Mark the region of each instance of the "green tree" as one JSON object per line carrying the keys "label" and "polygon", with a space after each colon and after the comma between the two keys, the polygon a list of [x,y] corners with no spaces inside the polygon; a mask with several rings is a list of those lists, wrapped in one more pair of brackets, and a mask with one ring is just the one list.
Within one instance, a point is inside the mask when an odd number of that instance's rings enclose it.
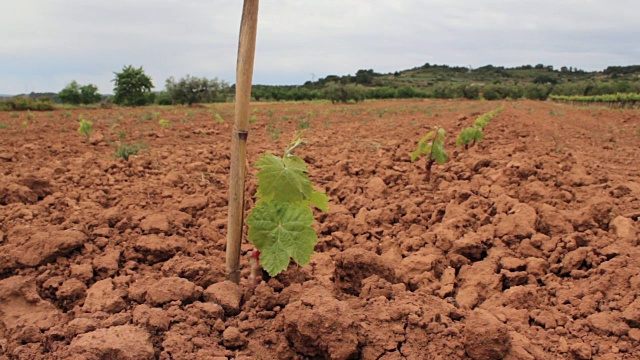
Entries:
{"label": "green tree", "polygon": [[219,102],[225,100],[225,92],[229,87],[228,83],[216,78],[212,79],[193,77],[189,75],[177,81],[172,77],[166,80],[166,91],[171,98],[173,103],[185,104],[204,103]]}
{"label": "green tree", "polygon": [[76,105],[83,104],[90,104],[100,102],[101,98],[102,98],[98,91],[98,87],[94,84],[90,84],[82,86],[74,80],[58,93],[59,100],[63,103]]}
{"label": "green tree", "polygon": [[101,101],[102,97],[98,91],[98,87],[93,84],[89,84],[81,87],[80,88],[81,100],[82,104],[88,104],[97,103]]}
{"label": "green tree", "polygon": [[130,65],[123,68],[121,72],[115,72],[116,79],[112,80],[115,84],[114,93],[114,102],[119,105],[124,106],[143,106],[153,101],[152,97],[149,94],[154,86],[151,77],[147,76],[142,67],[136,68]]}
{"label": "green tree", "polygon": [[74,80],[58,93],[58,98],[62,103],[71,104],[76,104],[76,105],[81,103],[81,98],[80,85]]}

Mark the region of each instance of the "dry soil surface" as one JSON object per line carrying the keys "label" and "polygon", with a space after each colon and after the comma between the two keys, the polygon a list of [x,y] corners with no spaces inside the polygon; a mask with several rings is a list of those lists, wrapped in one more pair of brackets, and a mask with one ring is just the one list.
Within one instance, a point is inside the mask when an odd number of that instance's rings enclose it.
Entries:
{"label": "dry soil surface", "polygon": [[[316,213],[319,242],[310,265],[291,269],[251,290],[247,285],[248,256],[242,257],[243,279],[240,285],[224,281],[228,176],[232,104],[192,108],[180,107],[0,113],[0,360],[17,359],[468,359],[640,359],[640,159],[640,112],[523,101],[505,103],[505,110],[487,125],[484,141],[467,150],[455,148],[455,135],[481,114],[502,105],[494,102],[444,101],[402,101],[333,106],[329,104],[257,104],[251,107],[255,119],[249,137],[249,166],[265,151],[280,154],[298,127],[307,127],[308,144],[296,152],[309,163],[311,179],[330,196],[330,214]],[[449,163],[434,166],[431,180],[425,181],[424,158],[411,164],[409,155],[420,138],[436,124],[448,130]],[[128,161],[114,158],[114,147],[121,142],[147,145]],[[94,122],[94,132],[88,143],[76,132],[79,114]],[[256,169],[249,167],[246,206],[252,208]],[[217,112],[227,121],[219,124],[213,119]],[[165,129],[158,120],[169,120]],[[243,252],[253,248],[245,242]]]}

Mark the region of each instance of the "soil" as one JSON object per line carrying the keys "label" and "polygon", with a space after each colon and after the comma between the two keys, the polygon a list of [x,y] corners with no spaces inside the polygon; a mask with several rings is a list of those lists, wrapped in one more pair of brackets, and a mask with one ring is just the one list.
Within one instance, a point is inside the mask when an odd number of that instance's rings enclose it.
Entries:
{"label": "soil", "polygon": [[[301,267],[292,264],[287,271],[253,288],[248,284],[250,243],[243,244],[241,285],[224,281],[229,154],[233,105],[84,110],[0,114],[0,303],[0,359],[381,359],[640,359],[640,161],[640,112],[526,101],[506,102],[504,111],[487,125],[484,141],[467,150],[455,148],[455,135],[480,115],[501,105],[492,101],[414,101],[370,102],[355,105],[305,104],[254,104],[251,113],[257,117],[249,136],[248,162],[252,165],[265,150],[280,154],[298,127],[310,126],[304,136],[309,144],[296,151],[309,165],[311,179],[330,196],[330,214],[316,213],[319,240],[311,264]],[[436,124],[448,130],[449,163],[433,166],[431,180],[425,181],[425,158],[411,164],[409,155],[420,138]],[[114,158],[114,147],[121,141],[147,146],[127,160]],[[77,131],[79,114],[94,122],[94,132],[87,143]],[[254,167],[248,170],[246,209],[252,208],[256,186]],[[158,123],[159,119],[169,120],[168,129]],[[216,112],[227,121],[216,124]]]}

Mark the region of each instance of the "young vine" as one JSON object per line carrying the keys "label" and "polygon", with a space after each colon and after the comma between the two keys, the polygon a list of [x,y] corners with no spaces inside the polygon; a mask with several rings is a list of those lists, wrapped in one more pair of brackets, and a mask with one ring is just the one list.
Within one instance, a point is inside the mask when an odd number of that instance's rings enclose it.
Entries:
{"label": "young vine", "polygon": [[434,163],[443,164],[448,160],[448,156],[444,148],[445,130],[439,127],[437,127],[425,135],[418,143],[418,147],[415,151],[411,152],[411,161],[414,162],[420,155],[427,154],[426,173],[426,179],[430,180],[431,169]]}
{"label": "young vine", "polygon": [[317,235],[312,226],[314,219],[310,205],[328,213],[328,198],[324,192],[314,190],[313,184],[307,175],[308,169],[303,159],[292,154],[294,150],[304,143],[299,134],[285,151],[283,156],[279,157],[269,153],[261,156],[254,166],[261,170],[257,173],[258,187],[256,195],[259,199],[248,217],[246,222],[249,227],[248,238],[260,252],[259,257],[260,264],[271,276],[275,276],[287,268],[291,259],[301,266],[308,264],[314,251],[314,247],[317,242]]}

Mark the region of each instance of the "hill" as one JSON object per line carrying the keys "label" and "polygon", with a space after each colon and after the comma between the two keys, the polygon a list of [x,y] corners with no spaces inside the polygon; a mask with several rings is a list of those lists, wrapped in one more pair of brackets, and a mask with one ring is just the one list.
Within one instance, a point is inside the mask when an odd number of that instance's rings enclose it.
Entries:
{"label": "hill", "polygon": [[414,68],[384,74],[376,72],[372,69],[363,69],[356,71],[355,75],[330,75],[315,81],[309,81],[300,86],[284,86],[254,85],[252,95],[257,100],[301,100],[328,99],[340,101],[356,100],[363,98],[383,99],[392,98],[460,98],[477,99],[483,97],[489,100],[509,98],[515,99],[522,98],[545,100],[551,95],[563,95],[567,96],[582,95],[589,96],[631,92],[640,94],[640,65],[626,66],[611,66],[601,71],[588,72],[574,67],[562,67],[558,69],[544,64],[528,65],[510,68],[488,65],[473,69],[464,67],[432,64],[428,63]]}
{"label": "hill", "polygon": [[465,67],[431,64],[427,63],[421,66],[410,69],[385,74],[377,73],[373,70],[359,70],[353,75],[340,76],[330,75],[315,82],[307,82],[304,86],[323,85],[329,82],[351,82],[367,86],[384,86],[399,87],[408,85],[418,89],[427,90],[433,86],[444,85],[474,84],[478,85],[495,84],[544,84],[549,83],[553,85],[579,81],[604,81],[608,80],[623,81],[635,81],[640,80],[640,65],[628,66],[611,66],[601,71],[589,72],[572,67],[563,67],[559,69],[542,64],[534,65],[527,65],[510,68],[499,66],[488,65],[473,69]]}

